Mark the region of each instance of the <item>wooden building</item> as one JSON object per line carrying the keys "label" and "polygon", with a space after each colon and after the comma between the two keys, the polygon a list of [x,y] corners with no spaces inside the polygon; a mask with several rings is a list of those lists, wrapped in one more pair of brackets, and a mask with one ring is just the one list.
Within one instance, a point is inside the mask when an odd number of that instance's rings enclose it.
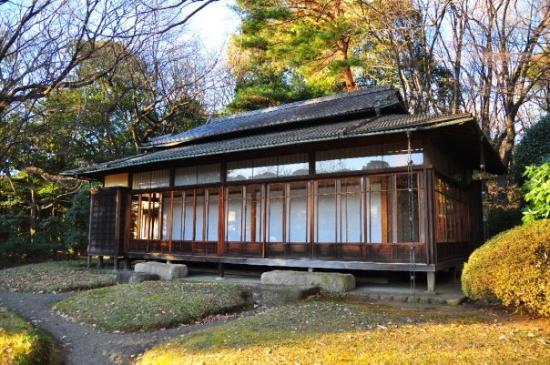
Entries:
{"label": "wooden building", "polygon": [[243,264],[296,268],[402,271],[427,272],[429,290],[433,290],[435,271],[458,267],[483,240],[482,225],[481,183],[472,178],[473,170],[502,173],[502,163],[471,115],[409,115],[404,108],[398,90],[382,87],[304,101],[217,119],[182,133],[155,138],[143,146],[142,154],[66,172],[82,178],[102,180],[104,187],[92,193],[88,255],[113,255],[120,258]]}

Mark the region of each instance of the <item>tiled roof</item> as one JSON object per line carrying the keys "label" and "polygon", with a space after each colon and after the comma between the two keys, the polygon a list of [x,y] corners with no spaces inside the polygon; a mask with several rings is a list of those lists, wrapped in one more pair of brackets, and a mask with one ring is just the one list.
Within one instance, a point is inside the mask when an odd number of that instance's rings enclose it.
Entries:
{"label": "tiled roof", "polygon": [[285,104],[283,105],[215,119],[205,124],[187,131],[172,135],[166,135],[154,138],[149,143],[142,145],[144,149],[155,147],[168,147],[201,139],[215,137],[219,139],[224,139],[237,132],[257,130],[278,126],[337,117],[347,117],[390,107],[395,110],[405,112],[401,103],[399,92],[391,87],[375,87],[352,92]]}
{"label": "tiled roof", "polygon": [[408,115],[397,114],[385,116],[359,119],[343,122],[319,125],[296,129],[222,140],[198,144],[188,145],[146,153],[108,162],[93,165],[86,168],[67,171],[66,175],[87,175],[106,171],[117,170],[169,161],[191,159],[206,156],[210,156],[233,152],[264,149],[313,142],[334,140],[358,137],[386,133],[395,133],[410,129],[428,129],[450,124],[455,124],[474,120],[470,114],[462,114],[438,116],[422,115]]}

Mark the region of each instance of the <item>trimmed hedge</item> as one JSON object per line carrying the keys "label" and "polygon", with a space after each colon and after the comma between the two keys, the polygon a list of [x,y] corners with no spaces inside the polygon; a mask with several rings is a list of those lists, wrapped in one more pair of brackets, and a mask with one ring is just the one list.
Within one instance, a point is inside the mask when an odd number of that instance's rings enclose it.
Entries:
{"label": "trimmed hedge", "polygon": [[473,252],[465,266],[462,275],[462,287],[465,294],[472,299],[490,302],[500,302],[505,305],[543,316],[550,316],[550,219],[536,221],[515,227],[496,236]]}
{"label": "trimmed hedge", "polygon": [[52,336],[47,333],[40,330],[33,326],[21,317],[3,307],[0,306],[0,365],[14,365],[18,364],[31,365],[55,365],[63,363],[61,353],[57,347]]}

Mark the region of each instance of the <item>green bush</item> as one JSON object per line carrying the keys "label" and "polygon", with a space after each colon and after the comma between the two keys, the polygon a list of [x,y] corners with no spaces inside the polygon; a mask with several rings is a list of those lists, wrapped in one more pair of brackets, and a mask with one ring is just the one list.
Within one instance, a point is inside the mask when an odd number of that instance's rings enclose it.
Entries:
{"label": "green bush", "polygon": [[526,223],[539,219],[546,219],[550,218],[550,162],[537,166],[529,166],[526,168],[525,175],[528,179],[523,187],[526,192],[524,198],[527,205],[523,212],[524,216],[522,220]]}
{"label": "green bush", "polygon": [[505,305],[543,316],[550,316],[550,220],[539,220],[519,226],[498,235],[493,238],[473,252],[465,266],[462,275],[462,287],[465,294],[472,299],[490,302],[500,302]]}
{"label": "green bush", "polygon": [[526,130],[525,135],[517,146],[514,152],[514,162],[512,168],[513,176],[519,181],[521,181],[526,167],[530,165],[539,165],[546,162],[550,162],[550,143],[548,143],[548,136],[550,136],[550,115],[547,115],[539,120],[536,124]]}

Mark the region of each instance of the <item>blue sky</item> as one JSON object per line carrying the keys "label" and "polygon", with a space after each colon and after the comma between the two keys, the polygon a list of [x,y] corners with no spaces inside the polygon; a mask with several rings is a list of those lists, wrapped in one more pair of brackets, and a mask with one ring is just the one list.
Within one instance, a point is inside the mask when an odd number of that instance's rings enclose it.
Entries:
{"label": "blue sky", "polygon": [[205,47],[209,51],[215,53],[222,51],[224,55],[230,37],[238,28],[240,24],[240,20],[238,16],[230,7],[236,2],[233,0],[222,0],[209,5],[195,16],[188,25],[188,29],[195,34],[195,36]]}

